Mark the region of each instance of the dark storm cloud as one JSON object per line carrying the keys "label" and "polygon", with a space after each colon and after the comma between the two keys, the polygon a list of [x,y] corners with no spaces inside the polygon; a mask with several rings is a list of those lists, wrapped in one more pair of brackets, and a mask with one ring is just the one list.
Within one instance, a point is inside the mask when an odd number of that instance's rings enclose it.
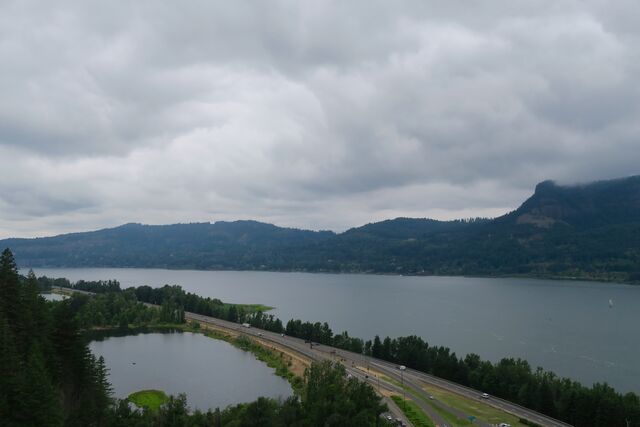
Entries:
{"label": "dark storm cloud", "polygon": [[636,2],[571,1],[413,2],[288,2],[155,2],[58,2],[53,5],[17,0],[0,5],[0,179],[0,235],[35,235],[112,225],[130,221],[153,223],[250,218],[303,227],[340,229],[374,220],[401,215],[445,218],[498,215],[517,206],[539,180],[550,179],[574,182],[635,174],[640,112],[639,90],[635,80],[640,71],[638,8]]}

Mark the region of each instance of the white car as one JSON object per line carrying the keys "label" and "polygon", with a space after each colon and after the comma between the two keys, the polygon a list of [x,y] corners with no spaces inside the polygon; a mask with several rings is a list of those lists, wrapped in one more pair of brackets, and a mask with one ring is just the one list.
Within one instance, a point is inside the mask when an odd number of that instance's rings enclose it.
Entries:
{"label": "white car", "polygon": [[500,423],[498,427],[511,427],[511,425],[507,423]]}
{"label": "white car", "polygon": [[490,396],[486,393],[482,393],[481,397],[485,399],[488,399],[489,397]]}

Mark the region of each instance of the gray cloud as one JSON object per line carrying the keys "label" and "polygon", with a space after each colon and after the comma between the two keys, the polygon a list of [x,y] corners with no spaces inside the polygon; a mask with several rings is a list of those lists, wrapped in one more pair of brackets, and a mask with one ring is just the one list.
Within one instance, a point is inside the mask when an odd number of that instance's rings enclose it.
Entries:
{"label": "gray cloud", "polygon": [[169,2],[57,2],[55,6],[29,1],[4,2],[0,7],[0,94],[0,236],[30,236],[109,226],[131,221],[158,223],[251,218],[300,227],[341,229],[398,215],[443,218],[498,215],[516,207],[541,179],[574,182],[636,174],[640,108],[636,78],[640,70],[640,31],[633,18],[640,10],[635,2],[538,1],[532,2],[382,2],[191,2],[178,6]]}

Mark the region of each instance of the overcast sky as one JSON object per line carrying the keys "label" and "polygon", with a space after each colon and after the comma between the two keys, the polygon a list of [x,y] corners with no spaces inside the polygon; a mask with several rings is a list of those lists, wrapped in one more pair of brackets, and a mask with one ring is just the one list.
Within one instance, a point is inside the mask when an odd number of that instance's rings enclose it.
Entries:
{"label": "overcast sky", "polygon": [[46,235],[107,227],[129,222],[158,223],[256,219],[284,226],[340,230],[377,220],[399,216],[447,218],[500,215],[517,207],[542,179],[576,182],[638,174],[640,155],[640,1],[594,1],[246,1],[5,1],[0,2],[0,237]]}

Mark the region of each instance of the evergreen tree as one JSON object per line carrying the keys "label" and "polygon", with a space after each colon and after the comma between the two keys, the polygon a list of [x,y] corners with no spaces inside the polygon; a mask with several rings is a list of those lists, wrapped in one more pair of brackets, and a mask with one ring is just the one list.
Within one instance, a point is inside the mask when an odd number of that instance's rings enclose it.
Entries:
{"label": "evergreen tree", "polygon": [[24,401],[22,399],[22,390],[23,382],[22,375],[23,369],[15,344],[14,337],[4,316],[0,311],[0,419],[7,427],[19,425],[25,413]]}
{"label": "evergreen tree", "polygon": [[94,393],[96,397],[96,404],[98,413],[106,414],[107,411],[111,403],[111,396],[113,392],[113,389],[111,385],[108,381],[108,369],[105,363],[104,357],[100,356],[96,361],[94,365],[93,374]]}
{"label": "evergreen tree", "polygon": [[188,408],[185,394],[180,394],[176,397],[170,396],[169,401],[160,407],[156,420],[157,425],[164,427],[183,427],[188,425]]}
{"label": "evergreen tree", "polygon": [[232,322],[236,322],[238,319],[238,314],[237,309],[235,305],[231,305],[229,308],[227,315],[227,320]]}
{"label": "evergreen tree", "polygon": [[21,321],[22,319],[21,315],[23,312],[21,305],[21,298],[20,279],[15,261],[13,255],[9,249],[5,249],[0,256],[0,310],[4,315],[14,335],[18,349],[25,348],[21,345],[25,337],[23,330],[24,326]]}
{"label": "evergreen tree", "polygon": [[372,349],[372,357],[377,358],[381,358],[382,354],[382,344],[379,336],[377,335],[376,335],[373,342]]}
{"label": "evergreen tree", "polygon": [[274,400],[263,397],[259,397],[257,400],[247,405],[244,412],[240,426],[245,427],[251,427],[255,426],[266,427],[276,426],[276,417],[278,405]]}
{"label": "evergreen tree", "polygon": [[39,346],[43,354],[50,351],[49,341],[48,336],[50,332],[51,319],[49,317],[49,312],[46,301],[40,295],[40,287],[33,271],[29,271],[26,281],[22,287],[21,291],[21,305],[23,308],[23,316],[25,340],[24,341],[25,349],[31,348],[33,344]]}
{"label": "evergreen tree", "polygon": [[56,391],[51,380],[49,372],[46,368],[42,354],[38,347],[34,347],[30,353],[29,360],[26,367],[26,374],[25,389],[22,395],[25,400],[24,404],[28,408],[28,412],[23,420],[24,425],[45,426],[61,426],[63,421],[62,412]]}

